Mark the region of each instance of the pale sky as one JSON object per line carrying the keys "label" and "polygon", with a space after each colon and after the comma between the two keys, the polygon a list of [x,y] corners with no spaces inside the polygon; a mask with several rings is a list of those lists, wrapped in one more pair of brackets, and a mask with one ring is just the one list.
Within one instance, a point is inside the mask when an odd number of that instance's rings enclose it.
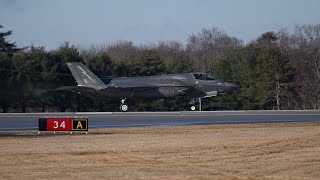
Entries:
{"label": "pale sky", "polygon": [[48,50],[57,48],[63,41],[68,41],[74,45],[89,46],[93,44],[98,45],[119,40],[127,40],[132,41],[136,44],[145,43],[156,43],[160,41],[174,40],[186,44],[189,34],[200,32],[202,28],[210,28],[215,26],[225,31],[231,36],[235,36],[247,42],[256,38],[265,31],[277,31],[282,28],[286,28],[292,32],[294,26],[304,24],[320,24],[320,0],[0,0],[0,24],[4,26],[6,30],[13,30],[13,34],[9,40],[16,42],[18,46],[28,46],[32,44],[36,46],[45,46]]}

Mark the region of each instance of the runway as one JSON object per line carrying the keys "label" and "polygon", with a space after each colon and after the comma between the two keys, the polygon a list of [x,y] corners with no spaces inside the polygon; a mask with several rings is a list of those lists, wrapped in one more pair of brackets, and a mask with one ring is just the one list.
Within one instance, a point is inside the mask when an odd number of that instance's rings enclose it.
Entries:
{"label": "runway", "polygon": [[125,113],[117,112],[108,112],[84,113],[86,112],[78,113],[8,113],[0,114],[0,131],[21,130],[38,130],[38,119],[48,117],[88,117],[89,121],[89,128],[103,128],[132,127],[155,126],[174,126],[197,125],[220,124],[234,124],[273,123],[296,122],[320,122],[320,111],[314,110],[316,111],[222,111],[200,112],[129,112]]}

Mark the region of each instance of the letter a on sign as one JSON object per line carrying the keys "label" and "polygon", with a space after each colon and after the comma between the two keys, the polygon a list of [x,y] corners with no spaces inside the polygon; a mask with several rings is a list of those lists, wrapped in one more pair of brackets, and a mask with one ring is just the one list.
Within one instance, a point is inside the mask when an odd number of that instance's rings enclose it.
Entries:
{"label": "letter a on sign", "polygon": [[88,131],[88,119],[86,118],[75,118],[73,119],[72,120],[72,130],[75,131]]}
{"label": "letter a on sign", "polygon": [[81,121],[78,121],[77,129],[83,129],[83,127]]}

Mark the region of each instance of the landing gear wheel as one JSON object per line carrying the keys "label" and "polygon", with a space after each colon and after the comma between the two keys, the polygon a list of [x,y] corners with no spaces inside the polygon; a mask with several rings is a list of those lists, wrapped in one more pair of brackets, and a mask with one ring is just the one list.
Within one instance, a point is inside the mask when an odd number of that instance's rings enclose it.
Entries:
{"label": "landing gear wheel", "polygon": [[128,109],[128,105],[124,104],[121,104],[120,106],[120,110],[123,112],[127,112],[129,108]]}
{"label": "landing gear wheel", "polygon": [[194,106],[192,106],[190,107],[191,111],[195,111],[196,109],[196,107]]}

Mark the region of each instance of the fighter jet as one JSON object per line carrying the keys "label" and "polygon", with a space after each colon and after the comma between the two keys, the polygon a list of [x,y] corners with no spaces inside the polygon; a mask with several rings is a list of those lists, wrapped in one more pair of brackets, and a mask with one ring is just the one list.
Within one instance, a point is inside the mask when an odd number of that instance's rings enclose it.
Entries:
{"label": "fighter jet", "polygon": [[121,99],[120,111],[124,112],[128,111],[129,107],[126,103],[127,99],[135,98],[137,99],[150,98],[154,99],[159,98],[170,98],[180,96],[185,96],[190,97],[192,105],[190,108],[192,111],[196,109],[194,105],[196,99],[216,96],[220,94],[224,94],[239,89],[237,85],[219,80],[216,79],[204,73],[188,73],[172,74],[148,76],[132,77],[118,77],[110,79],[100,79],[81,62],[69,62],[67,65],[71,72],[77,83],[77,86],[71,86],[59,88],[61,90],[66,90],[75,92],[81,94],[85,94],[91,97],[102,97],[117,98]]}

